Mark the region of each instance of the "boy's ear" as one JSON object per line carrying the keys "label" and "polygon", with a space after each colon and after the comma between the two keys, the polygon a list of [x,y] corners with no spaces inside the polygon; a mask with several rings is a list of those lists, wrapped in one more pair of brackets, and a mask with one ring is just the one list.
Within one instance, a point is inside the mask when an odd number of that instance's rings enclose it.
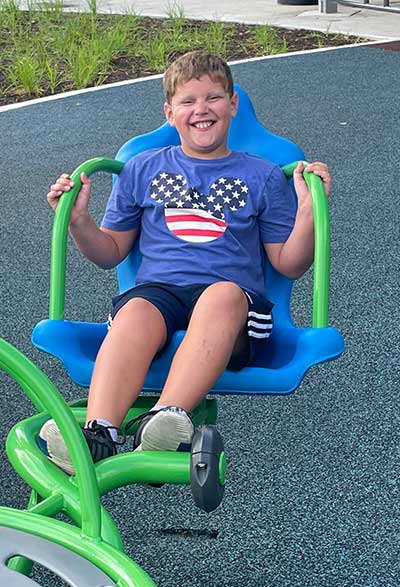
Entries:
{"label": "boy's ear", "polygon": [[172,126],[174,126],[174,118],[171,104],[170,104],[166,101],[164,104],[164,112],[167,122]]}
{"label": "boy's ear", "polygon": [[237,92],[234,92],[231,98],[230,99],[231,105],[231,109],[232,117],[235,117],[238,111],[239,101],[239,97]]}

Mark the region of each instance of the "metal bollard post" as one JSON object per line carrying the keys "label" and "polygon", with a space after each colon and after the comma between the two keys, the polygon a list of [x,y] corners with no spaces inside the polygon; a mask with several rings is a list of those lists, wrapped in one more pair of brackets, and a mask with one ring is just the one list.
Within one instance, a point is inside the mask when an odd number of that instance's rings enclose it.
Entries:
{"label": "metal bollard post", "polygon": [[336,13],[338,12],[337,3],[335,0],[319,0],[319,12],[325,14],[331,14]]}

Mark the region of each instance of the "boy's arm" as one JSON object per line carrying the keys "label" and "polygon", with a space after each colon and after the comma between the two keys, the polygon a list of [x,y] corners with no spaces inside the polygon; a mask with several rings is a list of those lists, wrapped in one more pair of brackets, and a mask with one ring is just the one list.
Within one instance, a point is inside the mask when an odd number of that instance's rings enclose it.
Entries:
{"label": "boy's arm", "polygon": [[[78,249],[91,261],[105,270],[116,266],[125,258],[131,249],[139,231],[137,228],[123,231],[115,231],[103,227],[99,228],[92,218],[88,210],[91,188],[91,181],[83,172],[81,176],[82,185],[71,212],[69,231]],[[55,212],[58,205],[59,198],[74,186],[68,174],[62,174],[51,187],[47,197],[48,202]]]}
{"label": "boy's arm", "polygon": [[312,201],[310,193],[303,177],[303,171],[312,172],[321,177],[323,181],[326,194],[328,194],[331,186],[331,177],[327,165],[320,162],[316,162],[308,165],[305,169],[303,163],[299,163],[293,174],[295,188],[298,200],[298,206],[294,225],[291,233],[286,242],[282,243],[265,243],[264,247],[272,266],[278,271],[284,275],[292,279],[296,279],[302,276],[312,264],[314,255],[314,230]]}
{"label": "boy's arm", "polygon": [[82,253],[86,257],[101,268],[108,269],[112,268],[119,264],[129,253],[140,229],[133,229],[125,231],[114,231],[103,227],[99,228],[95,223],[89,214],[86,218],[82,218],[78,223],[70,224],[69,231],[77,247]]}

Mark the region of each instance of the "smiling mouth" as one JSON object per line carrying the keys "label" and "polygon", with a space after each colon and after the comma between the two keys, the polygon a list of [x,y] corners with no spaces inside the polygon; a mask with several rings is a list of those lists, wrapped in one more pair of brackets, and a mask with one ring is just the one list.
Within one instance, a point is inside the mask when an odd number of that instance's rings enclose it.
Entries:
{"label": "smiling mouth", "polygon": [[210,128],[214,123],[214,121],[206,121],[204,122],[200,122],[194,123],[191,125],[197,129],[202,130],[204,130]]}

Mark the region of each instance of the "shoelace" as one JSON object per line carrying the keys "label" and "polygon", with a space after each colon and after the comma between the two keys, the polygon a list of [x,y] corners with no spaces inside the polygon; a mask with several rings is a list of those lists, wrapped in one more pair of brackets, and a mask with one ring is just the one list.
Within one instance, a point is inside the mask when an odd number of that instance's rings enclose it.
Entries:
{"label": "shoelace", "polygon": [[106,426],[98,424],[96,420],[94,420],[89,422],[89,426],[86,427],[86,430],[92,432],[94,436],[100,436],[104,435],[104,430],[116,430],[117,434],[117,438],[121,436],[121,440],[113,440],[111,434],[110,436],[114,444],[120,446],[126,443],[126,434],[122,433],[118,427],[112,426]]}

